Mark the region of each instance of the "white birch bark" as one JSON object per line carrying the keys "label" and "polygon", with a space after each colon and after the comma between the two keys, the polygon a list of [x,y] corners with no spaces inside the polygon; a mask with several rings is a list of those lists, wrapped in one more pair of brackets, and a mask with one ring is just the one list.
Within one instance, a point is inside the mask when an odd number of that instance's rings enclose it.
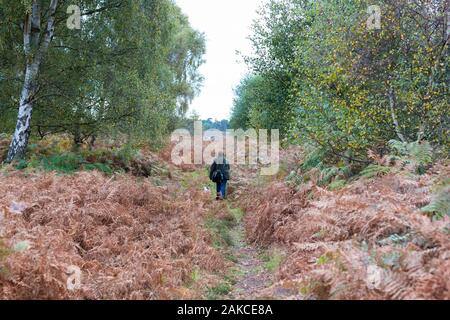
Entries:
{"label": "white birch bark", "polygon": [[392,118],[396,133],[400,140],[405,143],[406,142],[407,142],[404,136],[401,132],[400,126],[395,112],[395,103],[396,105],[395,99],[395,95],[394,91],[392,87],[390,87],[389,90],[388,94],[389,100],[390,109]]}
{"label": "white birch bark", "polygon": [[31,130],[31,123],[34,99],[37,89],[37,79],[39,75],[40,67],[42,61],[48,50],[49,45],[54,35],[55,21],[55,16],[58,0],[52,0],[49,7],[49,14],[45,31],[41,37],[41,20],[40,0],[33,0],[32,7],[32,12],[26,16],[24,26],[24,51],[26,59],[26,66],[25,75],[20,97],[18,114],[16,127],[9,149],[6,162],[10,162],[24,157],[28,142]]}

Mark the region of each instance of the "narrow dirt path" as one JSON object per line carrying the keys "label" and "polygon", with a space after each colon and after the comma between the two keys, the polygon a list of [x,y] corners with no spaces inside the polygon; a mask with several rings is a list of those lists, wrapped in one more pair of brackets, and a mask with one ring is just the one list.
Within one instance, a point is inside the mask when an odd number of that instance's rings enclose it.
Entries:
{"label": "narrow dirt path", "polygon": [[230,234],[233,245],[228,248],[236,259],[234,266],[234,270],[235,278],[232,290],[223,298],[233,300],[268,300],[291,299],[302,299],[296,286],[289,283],[280,283],[274,286],[275,280],[275,271],[277,270],[282,259],[280,253],[276,254],[269,249],[262,249],[254,246],[246,241],[243,218],[239,217],[236,226],[230,230]]}
{"label": "narrow dirt path", "polygon": [[[266,266],[267,261],[264,260],[264,256],[269,254],[264,250],[256,247],[246,241],[245,231],[243,218],[245,214],[238,206],[237,202],[231,198],[223,202],[214,202],[207,204],[207,208],[212,214],[210,223],[205,225],[215,235],[212,237],[219,238],[219,248],[225,257],[232,262],[231,267],[223,273],[223,283],[215,287],[209,289],[213,294],[206,293],[206,297],[210,299],[250,300],[261,299],[276,299],[280,298],[279,294],[269,289],[272,285],[274,281],[274,270],[269,270]],[[182,174],[182,185],[194,185],[202,190],[214,191],[214,185],[210,183],[205,171],[202,168],[195,171]],[[239,171],[238,178],[244,174]],[[215,196],[211,193],[211,197]]]}
{"label": "narrow dirt path", "polygon": [[259,292],[264,289],[269,287],[272,282],[272,275],[264,267],[264,263],[261,258],[259,250],[252,246],[246,243],[244,229],[242,219],[235,228],[230,232],[233,240],[233,245],[231,249],[237,260],[235,267],[237,270],[237,278],[232,290],[228,295],[227,298],[232,299],[240,299],[251,300],[265,298],[260,296]]}

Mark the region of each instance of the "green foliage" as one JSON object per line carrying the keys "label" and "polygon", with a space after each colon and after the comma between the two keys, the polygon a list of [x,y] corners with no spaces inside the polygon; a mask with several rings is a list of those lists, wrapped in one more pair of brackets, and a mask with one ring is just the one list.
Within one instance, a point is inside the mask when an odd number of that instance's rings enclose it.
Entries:
{"label": "green foliage", "polygon": [[334,256],[333,252],[327,252],[318,258],[316,262],[317,265],[322,266],[330,263],[334,261],[335,260],[335,256]]}
{"label": "green foliage", "polygon": [[8,254],[9,255],[11,252],[11,250],[6,247],[3,241],[4,240],[0,240],[0,262],[3,262],[3,258],[4,260]]}
{"label": "green foliage", "polygon": [[263,254],[262,259],[263,260],[265,269],[269,271],[270,272],[274,272],[278,270],[281,264],[285,258],[285,256],[279,252],[275,250],[271,251],[273,252],[270,252]]}
{"label": "green foliage", "polygon": [[[151,141],[153,146],[160,146],[179,119],[184,117],[189,103],[199,91],[202,79],[198,69],[203,62],[205,44],[204,35],[193,29],[177,5],[172,0],[135,0],[113,1],[77,0],[69,4],[78,4],[84,13],[80,30],[70,30],[61,18],[66,16],[67,4],[59,4],[56,15],[61,22],[56,25],[54,38],[40,70],[39,79],[39,95],[35,95],[31,134],[42,137],[55,133],[69,133],[75,145],[86,142],[93,137],[126,135],[129,141]],[[25,13],[32,0],[24,0],[0,6],[0,125],[0,132],[12,133],[15,127],[20,90],[23,82],[24,58],[22,26]],[[46,0],[42,4],[44,13],[48,4]],[[46,20],[42,18],[42,32]]]}
{"label": "green foliage", "polygon": [[277,81],[269,77],[263,77],[259,75],[249,75],[243,79],[235,91],[235,96],[230,123],[230,126],[234,129],[245,129],[249,128],[262,129],[280,129],[280,138],[285,138],[288,127],[287,125],[292,122],[293,113],[287,103],[286,105],[287,96],[283,86]]}
{"label": "green foliage", "polygon": [[112,150],[112,157],[119,160],[121,162],[125,165],[129,165],[130,161],[138,156],[138,150],[130,145],[131,144],[126,144],[125,146],[117,149]]}
{"label": "green foliage", "polygon": [[85,159],[81,156],[76,154],[61,154],[59,155],[53,155],[49,157],[44,157],[40,159],[36,159],[36,160],[32,162],[32,166],[37,167],[41,167],[47,171],[55,171],[60,172],[66,174],[71,174],[81,169]]}
{"label": "green foliage", "polygon": [[384,239],[377,241],[379,244],[383,246],[388,245],[393,245],[391,244],[398,245],[404,245],[408,243],[411,239],[412,235],[409,233],[401,235],[397,234],[390,235],[389,237],[388,237]]}
{"label": "green foliage", "polygon": [[28,250],[31,246],[29,241],[23,241],[16,243],[13,247],[13,251],[16,252],[22,252]]}
{"label": "green foliage", "polygon": [[84,170],[93,171],[98,171],[103,173],[107,175],[111,175],[113,174],[113,170],[109,165],[102,163],[91,163],[93,164],[88,163],[83,165]]}
{"label": "green foliage", "polygon": [[443,219],[446,215],[450,217],[450,179],[447,180],[438,185],[435,195],[434,195],[430,204],[421,209],[422,212],[430,214],[437,219]]}
{"label": "green foliage", "polygon": [[359,174],[363,177],[366,178],[373,178],[379,176],[385,175],[391,172],[391,170],[389,167],[378,165],[372,164],[368,166]]}
{"label": "green foliage", "polygon": [[345,186],[347,182],[345,180],[337,179],[336,180],[329,184],[328,189],[331,191],[333,191],[341,189]]}
{"label": "green foliage", "polygon": [[289,186],[294,187],[298,186],[304,183],[305,182],[303,176],[295,171],[293,171],[286,177],[286,181]]}
{"label": "green foliage", "polygon": [[[232,121],[232,125],[244,123],[251,126],[277,124],[289,141],[313,142],[329,151],[327,157],[339,157],[353,164],[366,164],[368,149],[384,153],[388,146],[386,142],[399,137],[404,141],[426,140],[434,145],[439,144],[444,146],[449,144],[448,89],[448,69],[450,58],[448,54],[448,41],[444,32],[437,33],[424,25],[432,25],[441,30],[445,30],[445,23],[441,16],[446,12],[444,1],[436,2],[435,10],[427,10],[429,1],[402,2],[383,0],[378,4],[383,10],[381,30],[371,30],[367,28],[367,9],[372,3],[367,0],[341,0],[319,1],[289,0],[284,1],[270,0],[261,7],[260,14],[253,27],[252,43],[254,51],[252,56],[245,58],[254,73],[250,78],[246,78],[238,89]],[[430,161],[430,145],[426,143],[411,145],[410,156],[421,172]],[[278,98],[269,104],[264,98],[267,93]],[[276,122],[278,110],[288,117]]]}
{"label": "green foliage", "polygon": [[210,230],[213,237],[213,246],[217,248],[221,248],[231,246],[234,244],[232,235],[231,234],[231,229],[235,226],[237,222],[233,215],[231,215],[224,218],[209,217],[205,223],[205,227]]}
{"label": "green foliage", "polygon": [[200,280],[201,276],[201,272],[199,268],[198,267],[194,267],[191,273],[190,285],[194,285],[195,284]]}
{"label": "green foliage", "polygon": [[321,172],[319,183],[319,185],[328,185],[334,177],[335,177],[340,173],[340,169],[336,167],[326,167],[328,168],[324,168]]}
{"label": "green foliage", "polygon": [[425,167],[432,163],[433,159],[433,149],[428,141],[420,142],[414,142],[408,143],[395,140],[391,140],[389,143],[390,147],[395,151],[402,161],[413,166],[419,173],[424,173]]}
{"label": "green foliage", "polygon": [[28,167],[28,162],[24,159],[22,159],[15,164],[15,168],[18,170],[22,170]]}
{"label": "green foliage", "polygon": [[304,171],[308,171],[314,168],[322,169],[326,166],[322,163],[326,155],[326,152],[324,148],[314,148],[312,151],[308,152],[302,164],[301,165],[301,169]]}
{"label": "green foliage", "polygon": [[229,212],[233,217],[236,222],[236,223],[240,223],[245,215],[245,212],[240,208],[233,208],[229,207],[228,210]]}
{"label": "green foliage", "polygon": [[[400,162],[402,166],[411,169],[415,172],[421,174],[425,173],[427,166],[431,164],[433,159],[433,149],[428,141],[420,142],[413,142],[409,143],[396,140],[389,141],[389,145],[394,154],[387,156],[390,164],[393,162]],[[369,178],[384,175],[390,173],[393,169],[387,166],[386,166],[384,162],[381,164],[371,164],[362,170],[360,174],[362,177]],[[384,160],[386,157],[380,160]]]}
{"label": "green foliage", "polygon": [[203,130],[206,131],[211,129],[215,129],[224,132],[229,128],[229,124],[228,120],[219,120],[221,121],[216,120],[212,121],[214,120],[210,118],[206,120],[203,120],[202,122],[203,126]]}
{"label": "green foliage", "polygon": [[231,128],[236,129],[247,129],[250,125],[250,113],[253,106],[256,102],[258,98],[257,89],[257,78],[247,76],[246,78],[242,79],[240,84],[234,91],[235,95],[234,104],[232,110],[231,116],[230,123]]}
{"label": "green foliage", "polygon": [[298,171],[291,172],[286,179],[289,185],[295,187],[314,179],[319,186],[327,186],[331,190],[336,190],[342,188],[346,183],[346,179],[350,178],[352,174],[352,170],[351,167],[343,163],[339,163],[338,166],[334,166],[327,163],[334,160],[333,159],[325,148],[320,148],[308,146],[305,148],[306,155],[303,161],[299,166]]}
{"label": "green foliage", "polygon": [[107,175],[111,175],[115,172],[128,171],[133,164],[140,156],[135,149],[128,145],[121,148],[109,149],[98,149],[93,151],[85,150],[76,153],[64,151],[62,152],[55,146],[46,148],[31,145],[30,152],[32,152],[28,160],[20,160],[15,166],[16,169],[21,170],[28,168],[35,168],[47,171],[54,171],[65,174],[72,174],[78,171],[84,170],[91,171],[95,170],[103,173]]}
{"label": "green foliage", "polygon": [[207,299],[210,300],[215,300],[220,299],[224,296],[231,292],[232,288],[231,284],[227,282],[223,281],[225,282],[222,282],[216,286],[212,287],[207,290]]}

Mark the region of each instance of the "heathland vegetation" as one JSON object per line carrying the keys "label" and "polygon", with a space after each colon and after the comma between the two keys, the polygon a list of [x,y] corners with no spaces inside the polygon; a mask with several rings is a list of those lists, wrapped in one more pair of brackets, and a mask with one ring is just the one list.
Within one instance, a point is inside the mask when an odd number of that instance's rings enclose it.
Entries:
{"label": "heathland vegetation", "polygon": [[378,7],[365,0],[267,0],[261,7],[250,36],[254,54],[244,57],[251,71],[236,88],[231,120],[203,120],[204,129],[279,129],[281,134],[280,169],[275,176],[261,177],[255,165],[232,166],[228,200],[216,203],[205,165],[172,164],[169,134],[181,126],[190,130],[198,115],[187,116],[189,105],[202,86],[201,67],[207,42],[201,31],[194,30],[175,2],[168,0],[28,0],[0,2],[0,215],[0,299],[180,299],[259,298],[290,299],[450,299],[450,277],[449,56],[449,2],[444,0],[378,1]]}

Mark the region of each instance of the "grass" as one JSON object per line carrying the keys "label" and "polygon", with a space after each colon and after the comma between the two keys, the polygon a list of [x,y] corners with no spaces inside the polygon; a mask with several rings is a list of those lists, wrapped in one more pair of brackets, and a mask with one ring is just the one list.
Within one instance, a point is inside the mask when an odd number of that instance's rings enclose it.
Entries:
{"label": "grass", "polygon": [[201,270],[196,266],[195,266],[191,273],[190,278],[190,280],[188,284],[188,287],[191,287],[195,285],[201,278]]}
{"label": "grass", "polygon": [[228,207],[228,209],[229,213],[233,216],[236,221],[236,223],[240,223],[242,220],[245,214],[245,212],[240,208],[234,208]]}
{"label": "grass", "polygon": [[[239,259],[232,252],[229,248],[239,246],[242,237],[237,227],[242,220],[245,212],[239,208],[233,208],[228,205],[224,209],[228,213],[220,218],[218,218],[212,215],[208,217],[205,223],[205,227],[211,232],[213,238],[212,245],[223,252],[225,259],[234,263],[238,263]],[[223,273],[223,279],[218,285],[208,288],[205,295],[207,300],[216,300],[221,299],[232,291],[238,277],[242,275],[242,271],[238,268],[230,268]]]}
{"label": "grass", "polygon": [[227,205],[227,213],[224,217],[218,218],[212,215],[211,215],[206,219],[205,226],[207,229],[211,231],[213,238],[213,246],[216,248],[225,248],[236,245],[236,232],[235,227],[239,225],[244,215],[243,209],[237,208],[231,208]]}
{"label": "grass", "polygon": [[232,246],[234,243],[233,239],[230,233],[231,230],[236,224],[235,220],[226,218],[224,219],[219,219],[215,217],[211,216],[206,220],[205,227],[212,232],[213,240],[213,246],[216,248],[220,248]]}
{"label": "grass", "polygon": [[222,298],[224,296],[231,292],[232,288],[232,286],[229,282],[225,281],[218,284],[218,285],[207,289],[206,298],[208,300],[218,300]]}
{"label": "grass", "polygon": [[59,155],[55,155],[48,157],[44,157],[40,159],[36,166],[40,165],[45,171],[56,171],[61,172],[66,174],[70,174],[81,169],[84,159],[80,155],[70,154],[63,154]]}
{"label": "grass", "polygon": [[208,172],[205,170],[195,170],[197,171],[188,172],[184,173],[180,182],[181,187],[185,190],[194,185],[202,190],[205,186],[206,187],[211,191],[211,195],[215,197],[215,184],[210,181],[208,177]]}
{"label": "grass", "polygon": [[[212,246],[222,252],[225,259],[233,263],[237,263],[238,259],[229,248],[237,245],[236,232],[236,228],[244,216],[244,212],[239,208],[231,208],[228,203],[222,208],[227,213],[219,217],[212,213],[205,219],[204,227],[211,234],[212,240]],[[230,268],[220,273],[222,280],[216,285],[205,289],[204,297],[209,300],[217,300],[222,298],[231,292],[238,276],[239,270],[235,268]],[[201,169],[190,172],[185,172],[182,176],[180,183],[181,187],[185,190],[193,186],[202,190],[206,187],[211,191],[211,197],[216,197],[215,190],[216,192],[215,184],[208,180],[208,170]],[[200,279],[200,270],[194,269],[191,274],[189,286],[193,286]]]}
{"label": "grass", "polygon": [[236,263],[240,260],[237,259],[239,258],[237,257],[231,253],[226,253],[224,257],[225,257],[225,259],[234,263]]}
{"label": "grass", "polygon": [[279,268],[282,262],[284,261],[285,257],[283,254],[275,250],[271,251],[273,252],[267,252],[263,253],[261,258],[264,263],[264,268],[268,271],[272,273],[276,272]]}
{"label": "grass", "polygon": [[205,298],[208,300],[221,300],[233,290],[233,286],[237,283],[237,279],[242,275],[242,271],[238,268],[230,268],[227,272],[222,281],[218,284],[212,287],[207,288]]}

